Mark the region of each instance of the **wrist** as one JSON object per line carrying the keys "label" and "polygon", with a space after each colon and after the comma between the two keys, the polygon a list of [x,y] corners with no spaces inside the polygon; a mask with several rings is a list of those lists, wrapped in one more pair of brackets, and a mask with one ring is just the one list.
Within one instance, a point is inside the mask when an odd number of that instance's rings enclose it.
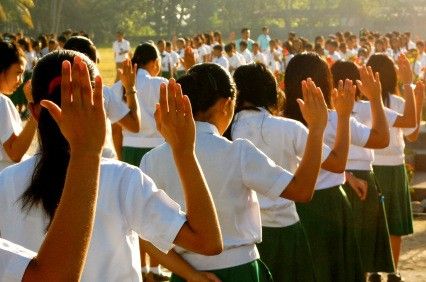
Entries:
{"label": "wrist", "polygon": [[93,162],[91,161],[101,160],[102,150],[89,150],[71,149],[70,152],[70,159],[77,160],[88,161]]}
{"label": "wrist", "polygon": [[129,95],[134,95],[136,94],[136,90],[134,85],[130,86],[125,86],[125,95],[131,96]]}

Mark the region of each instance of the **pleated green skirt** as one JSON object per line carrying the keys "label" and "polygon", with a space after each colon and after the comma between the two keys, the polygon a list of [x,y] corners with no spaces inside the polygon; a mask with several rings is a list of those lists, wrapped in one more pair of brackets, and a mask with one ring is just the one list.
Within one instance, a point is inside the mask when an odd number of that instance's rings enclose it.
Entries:
{"label": "pleated green skirt", "polygon": [[390,235],[399,236],[409,235],[413,233],[413,223],[411,203],[411,199],[405,165],[399,165],[397,166],[375,166],[373,167],[379,187],[383,194]]}
{"label": "pleated green skirt", "polygon": [[308,282],[315,281],[315,271],[309,244],[302,224],[299,222],[290,226],[278,228],[268,227],[262,227],[262,242],[257,245],[260,255],[261,260],[264,262],[271,272],[274,281],[287,282]]}
{"label": "pleated green skirt", "polygon": [[341,186],[337,186],[331,188],[315,191],[313,198],[309,203],[302,204],[300,203],[296,204],[298,213],[308,238],[314,263],[316,277],[318,282],[347,282],[364,281],[364,274],[362,269],[360,253],[355,234],[353,216],[350,204],[344,191]]}
{"label": "pleated green skirt", "polygon": [[[256,260],[249,263],[233,267],[222,269],[214,270],[210,270],[207,272],[213,273],[223,282],[269,282],[274,281],[269,271],[263,262]],[[182,282],[186,281],[186,280],[174,274],[173,273],[169,282]]]}
{"label": "pleated green skirt", "polygon": [[153,148],[140,148],[123,146],[122,151],[122,158],[123,162],[139,167],[142,159],[145,154],[149,152]]}
{"label": "pleated green skirt", "polygon": [[365,272],[384,272],[391,273],[395,271],[393,260],[388,227],[385,212],[383,198],[377,187],[373,171],[350,171],[355,176],[368,182],[368,191],[366,199],[362,202],[351,187],[347,185],[343,186],[351,204],[354,216],[355,227],[355,231],[360,249],[363,268]]}

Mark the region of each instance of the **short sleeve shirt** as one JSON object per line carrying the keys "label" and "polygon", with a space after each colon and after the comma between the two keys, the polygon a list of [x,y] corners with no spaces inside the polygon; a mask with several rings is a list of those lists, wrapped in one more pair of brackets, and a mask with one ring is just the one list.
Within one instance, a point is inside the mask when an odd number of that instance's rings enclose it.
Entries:
{"label": "short sleeve shirt", "polygon": [[0,282],[18,282],[22,281],[25,271],[30,262],[36,255],[35,253],[15,244],[3,239],[0,239]]}
{"label": "short sleeve shirt", "polygon": [[11,138],[12,134],[19,135],[22,130],[21,121],[20,116],[14,105],[10,99],[4,95],[0,93],[0,142],[1,143],[0,150],[0,161],[11,161],[4,149],[3,144]]}

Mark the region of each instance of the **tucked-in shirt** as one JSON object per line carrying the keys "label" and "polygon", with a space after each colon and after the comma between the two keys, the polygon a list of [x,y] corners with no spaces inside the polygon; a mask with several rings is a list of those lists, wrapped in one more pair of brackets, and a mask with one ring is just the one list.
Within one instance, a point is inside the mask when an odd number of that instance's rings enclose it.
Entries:
{"label": "tucked-in shirt", "polygon": [[0,92],[0,144],[1,142],[0,151],[0,161],[12,162],[11,161],[4,149],[3,144],[11,138],[12,134],[19,135],[22,130],[20,115],[19,114],[11,100],[6,96]]}
{"label": "tucked-in shirt", "polygon": [[[278,117],[272,115],[263,108],[258,108],[259,111],[249,110],[240,111],[235,117],[232,127],[232,139],[243,138],[249,140],[258,148],[268,156],[280,166],[294,174],[304,154],[308,133],[308,129],[301,123],[295,120]],[[258,193],[258,195],[261,211],[262,225],[270,227],[285,227],[297,223],[299,219],[294,202],[283,198],[270,198]],[[329,147],[324,144],[323,149],[322,160],[325,160],[329,155],[331,151]]]}
{"label": "tucked-in shirt", "polygon": [[[196,127],[196,154],[211,192],[217,210],[224,243],[224,252],[216,256],[203,256],[178,248],[177,249],[189,263],[197,269],[206,270],[225,268],[247,263],[259,258],[254,244],[261,241],[261,221],[258,201],[256,192],[272,198],[278,198],[292,179],[292,174],[277,165],[250,142],[246,140],[238,139],[232,142],[221,136],[215,126],[209,123],[197,122]],[[180,183],[169,144],[163,144],[146,154],[141,161],[141,167],[144,172],[151,176],[158,186],[165,190],[171,197],[183,206],[185,205],[182,189],[178,187]]]}
{"label": "tucked-in shirt", "polygon": [[156,109],[156,105],[159,101],[160,93],[160,85],[163,83],[168,83],[167,79],[160,77],[152,77],[145,69],[139,69],[137,73],[136,82],[136,88],[141,117],[141,129],[137,134],[123,129],[123,146],[126,146],[140,148],[152,148],[158,146],[165,141],[157,130],[154,115]]}
{"label": "tucked-in shirt", "polygon": [[35,253],[15,244],[8,241],[0,238],[0,282],[18,282],[22,281],[25,271],[30,262],[36,255]]}
{"label": "tucked-in shirt", "polygon": [[164,51],[161,54],[161,61],[162,71],[165,72],[169,72],[171,71],[172,63],[171,55],[168,52]]}
{"label": "tucked-in shirt", "polygon": [[130,45],[129,41],[128,41],[124,39],[121,41],[115,41],[113,44],[113,49],[115,53],[115,61],[116,63],[120,63],[124,61],[129,57]]}
{"label": "tucked-in shirt", "polygon": [[[185,216],[181,211],[179,205],[169,198],[163,191],[158,189],[151,179],[142,173],[140,169],[112,159],[103,159],[101,164],[98,199],[93,233],[86,263],[81,281],[99,282],[108,281],[141,281],[140,270],[140,257],[138,243],[138,236],[153,243],[160,251],[167,252],[174,247],[173,243],[177,234],[186,220]],[[28,160],[7,168],[0,173],[0,230],[2,237],[31,250],[38,251],[44,239],[45,233],[49,220],[40,206],[36,204],[30,211],[22,210],[22,202],[20,198],[29,186],[37,161],[37,157],[33,157]]]}
{"label": "tucked-in shirt", "polygon": [[[405,146],[404,136],[412,133],[417,128],[408,129],[404,129],[400,128],[390,127],[390,142],[388,148],[374,150],[375,154],[375,159],[372,165],[386,165],[391,166],[400,165],[405,162],[405,156],[404,152]],[[395,111],[400,114],[404,114],[405,103],[404,99],[398,96],[394,95],[389,96],[390,101],[389,108]]]}

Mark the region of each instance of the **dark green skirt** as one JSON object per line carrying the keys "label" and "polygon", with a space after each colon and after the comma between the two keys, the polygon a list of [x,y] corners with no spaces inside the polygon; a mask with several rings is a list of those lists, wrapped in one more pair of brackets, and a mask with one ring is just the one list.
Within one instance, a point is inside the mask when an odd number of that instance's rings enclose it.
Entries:
{"label": "dark green skirt", "polygon": [[391,273],[395,271],[393,260],[388,227],[385,213],[385,209],[382,195],[378,191],[373,171],[350,171],[355,176],[368,182],[368,193],[365,200],[362,202],[353,189],[347,185],[343,186],[351,204],[354,216],[355,230],[360,249],[363,268],[365,272],[384,272]]}
{"label": "dark green skirt", "polygon": [[262,243],[257,245],[260,255],[261,260],[265,263],[271,272],[274,281],[291,282],[306,282],[315,281],[315,274],[313,262],[309,244],[302,224],[299,222],[290,226],[280,228],[266,227],[262,227]]}
{"label": "dark green skirt", "polygon": [[[255,260],[255,261],[245,264],[233,267],[223,269],[215,270],[208,270],[207,272],[213,273],[223,282],[269,282],[274,281],[269,271],[263,262],[259,260]],[[186,280],[174,274],[173,273],[169,282],[182,282],[186,281]]]}
{"label": "dark green skirt", "polygon": [[390,234],[396,236],[401,236],[408,235],[413,233],[413,224],[411,204],[411,199],[405,165],[399,165],[397,166],[375,166],[373,167],[379,187],[384,196],[385,208]]}
{"label": "dark green skirt", "polygon": [[362,268],[360,254],[355,234],[353,216],[349,202],[345,193],[342,187],[338,186],[327,189],[315,191],[313,198],[309,203],[300,203],[296,204],[298,213],[308,238],[314,263],[316,277],[318,282],[347,282],[364,281],[364,274]]}
{"label": "dark green skirt", "polygon": [[123,146],[122,151],[122,158],[123,162],[139,167],[142,159],[145,154],[149,152],[153,148],[140,148]]}

